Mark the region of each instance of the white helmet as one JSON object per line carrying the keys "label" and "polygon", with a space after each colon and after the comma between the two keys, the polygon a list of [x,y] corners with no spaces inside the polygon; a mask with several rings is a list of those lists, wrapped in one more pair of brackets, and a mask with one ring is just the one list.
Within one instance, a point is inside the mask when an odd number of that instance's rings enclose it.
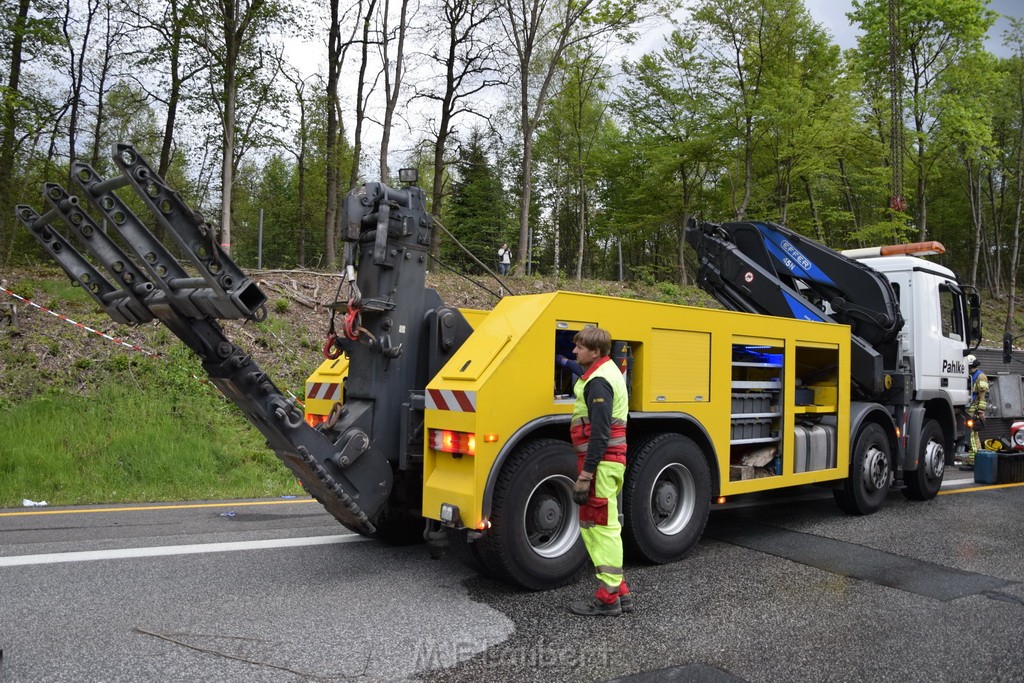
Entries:
{"label": "white helmet", "polygon": [[980,362],[973,354],[969,354],[965,359],[969,368],[973,368],[980,365]]}

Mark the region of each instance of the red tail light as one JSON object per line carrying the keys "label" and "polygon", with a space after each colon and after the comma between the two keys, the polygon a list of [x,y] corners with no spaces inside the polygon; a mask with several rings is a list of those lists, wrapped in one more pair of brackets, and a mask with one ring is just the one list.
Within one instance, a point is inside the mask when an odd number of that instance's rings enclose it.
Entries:
{"label": "red tail light", "polygon": [[476,434],[449,430],[430,429],[429,434],[430,446],[435,450],[451,453],[459,453],[467,455],[475,455],[476,441]]}

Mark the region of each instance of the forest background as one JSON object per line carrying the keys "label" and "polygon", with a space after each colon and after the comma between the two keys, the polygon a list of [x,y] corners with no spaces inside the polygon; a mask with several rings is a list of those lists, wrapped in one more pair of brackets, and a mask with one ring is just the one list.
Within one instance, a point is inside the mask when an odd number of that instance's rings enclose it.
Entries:
{"label": "forest background", "polygon": [[[1012,17],[1001,37],[1001,57],[986,49],[985,38],[998,17],[986,0],[855,0],[847,17],[857,44],[844,52],[800,0],[339,0],[309,5],[291,0],[4,0],[0,10],[0,267],[12,268],[40,261],[43,254],[13,216],[15,203],[40,204],[43,182],[67,184],[69,163],[80,159],[107,175],[114,142],[133,142],[183,196],[220,227],[220,237],[243,267],[338,269],[339,198],[366,179],[395,183],[398,167],[416,167],[432,211],[450,233],[490,266],[502,241],[513,245],[517,272],[687,285],[693,272],[682,237],[688,218],[773,220],[837,248],[937,238],[948,250],[940,260],[1008,305],[1007,326],[1013,320],[1024,176],[1024,24]],[[467,272],[478,268],[445,233],[436,232],[432,250],[443,264]]]}

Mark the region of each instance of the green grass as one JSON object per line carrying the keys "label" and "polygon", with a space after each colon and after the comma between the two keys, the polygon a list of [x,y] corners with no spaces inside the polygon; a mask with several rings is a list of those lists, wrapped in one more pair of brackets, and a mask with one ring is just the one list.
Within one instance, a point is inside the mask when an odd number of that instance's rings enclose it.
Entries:
{"label": "green grass", "polygon": [[148,388],[124,390],[111,383],[88,397],[59,393],[41,395],[15,405],[0,416],[0,507],[20,506],[22,499],[45,500],[51,505],[277,496],[302,493],[293,476],[266,446],[261,434],[247,424],[238,410],[226,403],[212,386],[195,383],[204,393],[179,391],[158,382]]}

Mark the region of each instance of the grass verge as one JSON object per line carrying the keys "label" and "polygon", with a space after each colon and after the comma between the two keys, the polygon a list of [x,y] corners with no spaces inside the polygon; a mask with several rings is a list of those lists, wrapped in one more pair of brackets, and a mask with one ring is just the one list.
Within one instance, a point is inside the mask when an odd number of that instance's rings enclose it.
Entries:
{"label": "grass verge", "polygon": [[261,435],[211,387],[197,386],[186,393],[158,382],[147,387],[124,392],[115,384],[107,384],[88,396],[52,392],[19,403],[0,414],[0,507],[20,506],[23,498],[46,501],[51,505],[261,497],[303,493],[292,475],[266,446]]}

